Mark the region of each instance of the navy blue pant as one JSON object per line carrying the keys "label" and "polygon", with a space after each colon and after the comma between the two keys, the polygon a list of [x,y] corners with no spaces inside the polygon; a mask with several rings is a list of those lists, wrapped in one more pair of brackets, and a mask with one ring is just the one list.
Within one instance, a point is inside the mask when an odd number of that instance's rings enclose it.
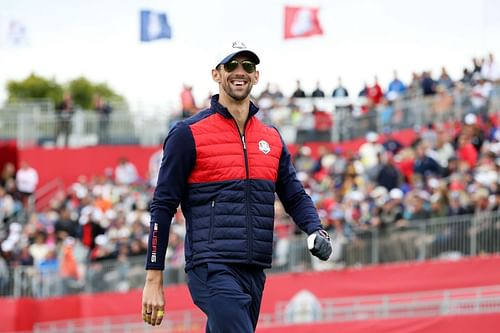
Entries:
{"label": "navy blue pant", "polygon": [[207,316],[206,333],[250,333],[255,331],[258,319],[265,280],[264,270],[255,266],[214,263],[207,263],[195,267],[187,271],[188,286],[194,302]]}

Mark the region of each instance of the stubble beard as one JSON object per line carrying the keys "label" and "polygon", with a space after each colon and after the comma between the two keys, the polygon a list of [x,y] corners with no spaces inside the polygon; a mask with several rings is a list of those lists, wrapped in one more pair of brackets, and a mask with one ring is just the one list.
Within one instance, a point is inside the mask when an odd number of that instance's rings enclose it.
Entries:
{"label": "stubble beard", "polygon": [[250,94],[253,86],[250,83],[243,92],[237,92],[232,89],[229,84],[227,85],[223,85],[223,88],[226,94],[236,101],[242,101],[246,99]]}

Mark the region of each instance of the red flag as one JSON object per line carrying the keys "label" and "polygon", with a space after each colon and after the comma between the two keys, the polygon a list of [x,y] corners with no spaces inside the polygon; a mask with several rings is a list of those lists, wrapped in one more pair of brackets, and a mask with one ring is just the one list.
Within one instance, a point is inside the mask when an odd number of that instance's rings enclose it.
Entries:
{"label": "red flag", "polygon": [[319,8],[301,7],[295,7],[285,6],[285,15],[284,38],[287,39],[302,37],[308,37],[316,35],[322,35],[323,33],[322,27],[321,27],[318,16]]}

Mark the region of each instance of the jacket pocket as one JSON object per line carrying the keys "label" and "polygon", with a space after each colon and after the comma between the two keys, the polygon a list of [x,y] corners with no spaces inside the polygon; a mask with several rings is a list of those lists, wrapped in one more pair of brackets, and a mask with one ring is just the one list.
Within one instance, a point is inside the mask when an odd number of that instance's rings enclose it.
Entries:
{"label": "jacket pocket", "polygon": [[213,236],[215,220],[215,201],[214,199],[211,203],[210,212],[210,216],[209,233],[209,237],[208,241],[209,243],[213,243]]}

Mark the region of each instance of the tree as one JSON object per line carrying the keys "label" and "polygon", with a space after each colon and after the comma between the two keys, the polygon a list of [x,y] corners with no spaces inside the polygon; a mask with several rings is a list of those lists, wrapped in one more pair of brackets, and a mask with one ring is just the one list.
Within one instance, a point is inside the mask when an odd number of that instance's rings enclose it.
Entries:
{"label": "tree", "polygon": [[8,99],[9,102],[16,102],[24,100],[41,99],[51,99],[56,106],[62,101],[64,91],[68,91],[72,97],[75,104],[83,109],[92,109],[93,96],[97,94],[109,101],[123,103],[125,102],[124,98],[118,94],[105,83],[93,83],[85,77],[80,77],[70,81],[65,86],[58,83],[53,79],[47,79],[32,73],[26,79],[19,81],[12,80],[7,83]]}
{"label": "tree", "polygon": [[53,79],[47,79],[32,73],[25,79],[21,81],[8,81],[7,85],[8,97],[8,102],[16,102],[24,100],[39,99],[44,99],[44,98],[52,100],[56,104],[62,101],[63,93],[63,87]]}
{"label": "tree", "polygon": [[84,109],[91,109],[94,95],[98,94],[106,100],[112,100],[118,102],[124,102],[123,97],[114,92],[107,84],[103,83],[93,83],[84,77],[80,77],[69,82],[68,89],[70,93],[73,98],[75,104],[78,105]]}
{"label": "tree", "polygon": [[83,77],[81,77],[76,79],[69,82],[68,89],[73,99],[75,105],[77,105],[84,109],[92,109],[92,100],[94,92],[94,88],[91,82]]}

